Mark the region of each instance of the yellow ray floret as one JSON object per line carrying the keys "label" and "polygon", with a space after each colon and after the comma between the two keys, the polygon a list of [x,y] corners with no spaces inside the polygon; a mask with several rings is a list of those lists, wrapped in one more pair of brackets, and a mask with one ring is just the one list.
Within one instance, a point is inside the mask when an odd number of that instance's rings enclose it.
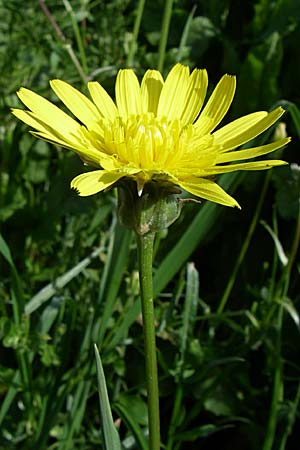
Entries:
{"label": "yellow ray floret", "polygon": [[[13,109],[13,113],[34,130],[34,135],[47,141],[75,151],[83,161],[99,169],[76,176],[71,185],[82,196],[92,195],[114,185],[122,178],[134,178],[137,183],[137,188],[140,194],[145,183],[152,180],[174,184],[198,197],[224,205],[239,207],[238,203],[217,184],[209,178],[218,174],[240,170],[261,170],[285,164],[282,160],[244,161],[267,154],[287,144],[290,139],[286,138],[261,146],[240,150],[236,149],[256,137],[275,123],[285,111],[279,107],[269,113],[264,111],[255,112],[240,118],[216,130],[229,109],[234,97],[236,85],[235,77],[228,75],[223,76],[203,108],[208,82],[207,71],[196,69],[191,73],[188,67],[176,63],[164,81],[160,72],[156,70],[147,70],[140,84],[132,69],[120,70],[117,76],[115,90],[115,102],[98,82],[88,82],[90,99],[64,81],[54,79],[49,83],[54,92],[69,110],[72,117],[44,98],[23,87],[17,94],[28,110]],[[243,161],[233,164],[229,164],[235,161]]]}

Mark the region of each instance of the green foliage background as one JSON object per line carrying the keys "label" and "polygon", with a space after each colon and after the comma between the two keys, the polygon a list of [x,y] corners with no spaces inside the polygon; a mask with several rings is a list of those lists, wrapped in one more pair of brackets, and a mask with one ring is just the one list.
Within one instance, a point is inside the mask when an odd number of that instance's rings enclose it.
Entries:
{"label": "green foliage background", "polygon": [[[48,79],[61,78],[86,92],[86,80],[98,80],[112,94],[117,70],[130,64],[140,77],[148,67],[157,68],[164,10],[167,1],[146,1],[137,40],[132,33],[140,2],[125,0],[53,0],[43,1],[0,0],[0,142],[1,146],[0,203],[1,236],[0,243],[0,449],[68,449],[89,450],[102,448],[93,342],[99,346],[115,420],[120,432],[124,449],[145,449],[146,415],[142,336],[135,243],[132,234],[117,223],[115,191],[79,199],[69,188],[69,181],[84,170],[81,161],[72,153],[37,140],[10,115],[10,107],[20,106],[15,93],[20,86],[25,86],[57,102],[49,88]],[[238,83],[236,98],[226,121],[251,112],[281,104],[287,109],[284,121],[293,141],[282,153],[291,166],[267,173],[229,174],[219,181],[240,201],[242,212],[208,203],[187,205],[178,221],[165,233],[156,237],[154,275],[161,402],[163,448],[168,450],[205,449],[219,446],[223,449],[266,450],[299,449],[299,335],[300,265],[298,247],[300,231],[299,207],[300,187],[299,150],[300,9],[298,0],[219,0],[177,1],[173,5],[166,53],[160,52],[164,75],[176,61],[208,69],[211,90],[224,72],[237,74]],[[272,138],[273,130],[257,142]]]}

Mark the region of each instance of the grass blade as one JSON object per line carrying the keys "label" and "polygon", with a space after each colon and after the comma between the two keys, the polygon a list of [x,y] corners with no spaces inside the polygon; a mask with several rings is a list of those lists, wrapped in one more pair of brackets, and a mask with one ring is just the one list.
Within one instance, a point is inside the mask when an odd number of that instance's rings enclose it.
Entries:
{"label": "grass blade", "polygon": [[186,292],[184,309],[183,314],[183,325],[181,335],[181,363],[184,364],[185,354],[187,345],[188,337],[193,335],[193,326],[196,319],[197,307],[199,295],[199,274],[193,263],[189,263],[187,266],[187,285]]}
{"label": "grass blade", "polygon": [[121,444],[119,436],[113,421],[106,385],[105,377],[98,349],[96,345],[94,345],[97,373],[98,387],[100,410],[104,447],[105,450],[121,450]]}
{"label": "grass blade", "polygon": [[29,315],[39,308],[42,304],[49,300],[57,291],[63,288],[67,284],[88,266],[99,254],[103,249],[102,247],[97,247],[92,253],[63,275],[57,278],[57,279],[50,283],[42,289],[35,295],[31,299],[25,306],[25,313]]}
{"label": "grass blade", "polygon": [[138,445],[139,450],[148,450],[148,445],[144,435],[140,427],[130,412],[130,410],[126,407],[120,403],[116,403],[118,404],[114,405],[114,409],[120,416],[125,423],[127,427],[132,433]]}

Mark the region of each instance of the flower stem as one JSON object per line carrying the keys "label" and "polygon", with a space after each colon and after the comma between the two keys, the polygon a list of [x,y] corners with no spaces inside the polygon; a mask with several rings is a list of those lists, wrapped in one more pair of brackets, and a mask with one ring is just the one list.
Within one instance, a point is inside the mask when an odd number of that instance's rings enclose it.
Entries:
{"label": "flower stem", "polygon": [[158,57],[158,69],[161,73],[163,70],[164,62],[165,58],[167,43],[171,18],[172,14],[173,0],[167,0],[165,3],[165,7],[161,32],[161,36],[159,44]]}
{"label": "flower stem", "polygon": [[149,439],[149,450],[160,450],[160,430],[159,407],[159,397],[158,384],[157,365],[155,335],[155,323],[153,299],[152,267],[153,253],[154,232],[150,232],[144,235],[140,235],[136,234],[137,238],[140,283],[143,323],[144,334],[145,354],[146,378],[147,385],[148,403]]}
{"label": "flower stem", "polygon": [[137,40],[138,42],[138,34],[140,29],[142,17],[145,5],[145,0],[139,0],[138,5],[136,12],[136,17],[134,25],[133,34],[132,40],[127,58],[127,67],[132,67],[133,63],[134,56],[137,50],[138,45]]}

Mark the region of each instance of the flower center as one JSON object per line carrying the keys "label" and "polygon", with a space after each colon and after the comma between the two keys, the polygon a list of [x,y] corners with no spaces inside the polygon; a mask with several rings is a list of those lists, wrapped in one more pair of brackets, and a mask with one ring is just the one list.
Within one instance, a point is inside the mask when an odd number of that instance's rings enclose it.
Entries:
{"label": "flower center", "polygon": [[125,121],[121,118],[117,118],[113,123],[106,124],[104,133],[103,146],[110,154],[114,154],[122,164],[130,165],[145,170],[162,170],[168,165],[168,161],[180,152],[182,141],[181,136],[183,129],[180,120],[168,121],[164,118],[160,119],[157,118],[151,113],[135,116],[131,116]]}

